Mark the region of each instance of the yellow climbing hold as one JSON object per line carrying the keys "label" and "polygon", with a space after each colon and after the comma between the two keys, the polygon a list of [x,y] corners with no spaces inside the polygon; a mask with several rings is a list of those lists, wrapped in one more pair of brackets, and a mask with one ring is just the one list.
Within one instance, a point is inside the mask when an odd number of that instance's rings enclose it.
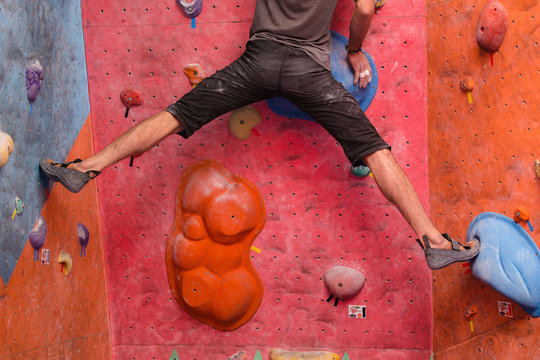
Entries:
{"label": "yellow climbing hold", "polygon": [[287,351],[276,349],[272,349],[270,352],[270,359],[273,360],[338,360],[341,358],[335,353],[324,351],[305,351],[301,352],[297,351]]}
{"label": "yellow climbing hold", "polygon": [[58,263],[60,263],[65,276],[67,276],[70,272],[72,268],[72,259],[70,255],[66,252],[62,250],[58,257]]}
{"label": "yellow climbing hold", "polygon": [[257,125],[261,123],[261,115],[255,107],[249,105],[235,110],[231,112],[229,119],[228,124],[230,130],[237,138],[245,140],[249,138],[251,130]]}
{"label": "yellow climbing hold", "polygon": [[14,145],[13,141],[10,135],[6,133],[0,131],[0,167],[3,167],[7,162],[9,158],[9,155],[12,153]]}

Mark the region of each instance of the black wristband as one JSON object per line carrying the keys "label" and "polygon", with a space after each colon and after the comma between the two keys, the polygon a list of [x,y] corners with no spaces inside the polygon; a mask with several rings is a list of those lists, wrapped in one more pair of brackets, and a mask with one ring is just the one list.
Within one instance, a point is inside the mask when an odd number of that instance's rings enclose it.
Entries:
{"label": "black wristband", "polygon": [[362,44],[357,48],[359,49],[351,49],[349,48],[349,44],[347,43],[345,48],[346,48],[347,53],[350,54],[354,54],[362,51]]}

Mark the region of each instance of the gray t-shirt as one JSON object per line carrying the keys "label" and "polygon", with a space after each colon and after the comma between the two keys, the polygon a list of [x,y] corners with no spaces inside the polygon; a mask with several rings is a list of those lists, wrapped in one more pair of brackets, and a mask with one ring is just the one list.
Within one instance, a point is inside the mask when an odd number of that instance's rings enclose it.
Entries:
{"label": "gray t-shirt", "polygon": [[317,62],[326,68],[330,70],[330,56],[331,46],[330,27],[337,0],[257,0],[256,7],[250,34],[250,39],[267,39],[275,41],[303,50]]}

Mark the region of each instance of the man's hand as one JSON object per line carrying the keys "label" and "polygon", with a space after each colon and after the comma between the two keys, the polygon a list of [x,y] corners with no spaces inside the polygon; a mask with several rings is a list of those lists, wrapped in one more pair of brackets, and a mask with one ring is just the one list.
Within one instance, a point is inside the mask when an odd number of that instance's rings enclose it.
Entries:
{"label": "man's hand", "polygon": [[353,82],[356,87],[357,83],[360,88],[366,88],[370,82],[372,77],[371,73],[372,71],[368,60],[365,54],[361,51],[352,54],[348,54],[348,59],[354,71],[354,80]]}

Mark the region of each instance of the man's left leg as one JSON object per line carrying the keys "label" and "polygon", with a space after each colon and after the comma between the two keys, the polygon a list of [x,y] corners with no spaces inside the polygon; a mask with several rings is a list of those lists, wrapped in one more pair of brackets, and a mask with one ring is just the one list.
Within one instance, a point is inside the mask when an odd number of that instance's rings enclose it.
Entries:
{"label": "man's left leg", "polygon": [[446,240],[431,222],[424,209],[410,181],[400,166],[391,152],[387,149],[383,149],[375,152],[364,157],[364,161],[370,168],[377,184],[382,193],[389,201],[395,205],[415,232],[420,239],[424,234],[428,237],[430,244],[433,248],[451,248],[451,243]]}
{"label": "man's left leg", "polygon": [[[314,62],[307,56],[299,52],[296,57],[291,57],[282,70],[282,85],[285,91],[285,96],[322,125],[341,145],[346,155],[354,166],[364,164],[369,166],[381,191],[386,198],[396,206],[420,239],[427,237],[428,244],[432,249],[427,252],[436,252],[440,249],[466,250],[455,241],[448,240],[435,228],[421,204],[416,192],[405,174],[390,151],[390,147],[380,136],[367,118],[354,98],[335,80],[330,72]],[[459,255],[461,261],[471,253]],[[474,251],[477,253],[479,248],[475,247]],[[448,254],[449,258],[456,256]],[[442,257],[448,256],[442,253]]]}

